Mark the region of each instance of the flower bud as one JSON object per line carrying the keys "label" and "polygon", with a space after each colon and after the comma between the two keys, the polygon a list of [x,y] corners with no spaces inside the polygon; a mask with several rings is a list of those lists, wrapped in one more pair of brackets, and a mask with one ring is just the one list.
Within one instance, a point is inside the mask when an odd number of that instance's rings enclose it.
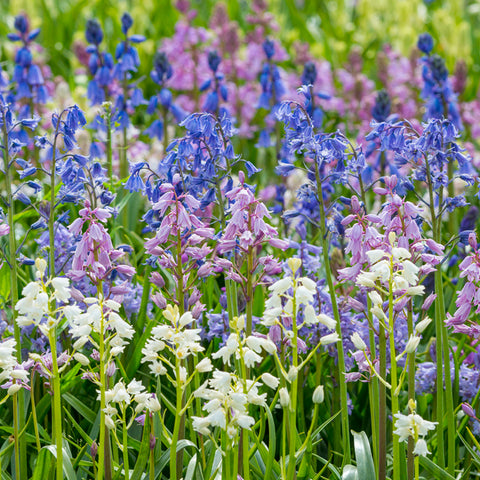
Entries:
{"label": "flower bud", "polygon": [[280,405],[284,408],[285,408],[289,407],[290,403],[290,399],[288,391],[286,387],[282,387],[279,391],[279,399]]}
{"label": "flower bud", "polygon": [[276,377],[268,373],[264,373],[261,377],[264,384],[273,389],[277,388],[279,383],[279,379]]}
{"label": "flower bud", "polygon": [[298,368],[292,365],[289,370],[287,374],[287,381],[290,383],[294,381],[297,378],[298,374]]}
{"label": "flower bud", "polygon": [[365,351],[367,348],[366,344],[357,332],[354,332],[351,337],[351,340],[357,350]]}
{"label": "flower bud", "polygon": [[337,333],[336,332],[322,337],[321,336],[320,343],[323,345],[328,345],[340,341],[340,339]]}
{"label": "flower bud", "polygon": [[7,391],[8,395],[13,395],[15,394],[22,388],[20,384],[14,383],[9,387]]}
{"label": "flower bud", "polygon": [[98,448],[98,444],[94,441],[93,440],[91,447],[90,446],[90,451],[92,458],[95,458],[97,456]]}
{"label": "flower bud", "polygon": [[420,337],[411,335],[408,341],[405,349],[406,353],[410,354],[415,352],[420,342]]}
{"label": "flower bud", "polygon": [[87,366],[89,363],[89,359],[83,354],[78,352],[73,355],[73,358],[83,366]]}
{"label": "flower bud", "polygon": [[37,277],[42,278],[46,270],[47,264],[46,260],[41,258],[37,258],[35,261],[35,265],[38,271],[37,273]]}
{"label": "flower bud", "polygon": [[324,399],[324,386],[322,385],[318,385],[320,386],[317,386],[313,394],[312,399],[315,404],[318,404],[323,403]]}
{"label": "flower bud", "polygon": [[476,418],[476,415],[474,410],[471,405],[470,405],[467,403],[462,403],[461,407],[462,407],[463,412],[468,416],[472,418]]}
{"label": "flower bud", "polygon": [[423,332],[432,321],[429,317],[426,317],[426,318],[419,322],[415,327],[415,331],[419,334],[423,333]]}
{"label": "flower bud", "polygon": [[213,368],[210,358],[206,357],[200,361],[197,365],[196,368],[198,372],[205,373],[211,371]]}
{"label": "flower bud", "polygon": [[294,275],[295,275],[296,271],[301,267],[302,263],[301,259],[299,258],[289,258],[287,262],[289,267]]}

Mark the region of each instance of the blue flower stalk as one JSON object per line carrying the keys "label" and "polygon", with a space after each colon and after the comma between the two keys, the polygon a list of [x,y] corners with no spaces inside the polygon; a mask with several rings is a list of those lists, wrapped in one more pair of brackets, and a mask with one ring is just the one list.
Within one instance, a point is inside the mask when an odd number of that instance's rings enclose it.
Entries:
{"label": "blue flower stalk", "polygon": [[[280,125],[276,122],[275,115],[285,92],[285,88],[281,79],[280,71],[273,59],[275,52],[275,45],[272,39],[266,39],[263,44],[263,49],[267,60],[263,65],[260,77],[260,82],[262,90],[258,103],[258,107],[268,111],[267,117],[270,115],[275,123],[274,134],[275,132],[275,152],[276,156],[275,160],[278,161],[280,157],[281,146],[282,148]],[[273,129],[267,127],[260,132],[258,145],[262,147],[271,147],[271,142],[270,135]]]}
{"label": "blue flower stalk", "polygon": [[86,50],[90,55],[89,60],[89,69],[93,78],[89,81],[87,92],[87,97],[90,101],[91,105],[101,104],[110,98],[110,88],[113,77],[114,60],[111,54],[107,52],[102,52],[99,47],[103,40],[103,31],[98,21],[94,19],[87,20],[85,35],[86,39],[89,44]]}
{"label": "blue flower stalk", "polygon": [[17,33],[11,33],[6,36],[13,42],[21,42],[22,46],[16,53],[15,58],[15,66],[12,80],[16,83],[16,94],[9,100],[18,102],[24,100],[28,102],[26,107],[21,116],[33,116],[35,112],[35,104],[42,104],[46,103],[48,96],[43,76],[40,67],[33,63],[33,56],[31,50],[31,45],[40,33],[40,29],[30,30],[29,19],[24,15],[18,15],[15,19],[14,26]]}
{"label": "blue flower stalk", "polygon": [[[422,73],[424,84],[421,95],[426,104],[425,120],[434,119],[449,119],[458,131],[462,131],[463,127],[458,106],[457,97],[453,90],[445,60],[439,54],[432,54],[434,43],[433,39],[430,34],[424,33],[419,36],[417,46],[424,55],[422,59],[423,66]],[[448,194],[451,199],[455,196],[453,180],[454,180],[453,162],[449,162],[447,167],[448,177]],[[455,235],[458,230],[458,220],[456,210],[452,210],[449,214],[449,229],[451,236]]]}
{"label": "blue flower stalk", "polygon": [[[434,43],[432,38],[427,32],[419,36],[417,47],[424,53],[422,74],[424,82],[422,96],[426,102],[426,119],[441,118],[450,120],[457,130],[462,130],[463,128],[458,108],[457,99],[453,91],[444,59],[436,54],[432,54]],[[445,402],[447,422],[447,471],[454,476],[455,468],[455,426],[452,385],[450,375],[444,375],[440,367],[437,372],[437,395],[439,395],[445,376]],[[441,271],[439,267],[435,273],[435,290],[438,295],[435,305],[437,344],[440,343],[446,372],[450,372],[450,354],[448,332],[444,323],[445,315],[445,306],[443,294],[443,281]],[[453,159],[451,157],[447,164],[448,183],[447,188],[449,199],[455,199],[454,182],[455,175]],[[458,230],[458,222],[457,209],[453,208],[449,213],[449,231],[451,236],[455,235]],[[436,228],[433,233],[436,241],[441,243],[442,216],[439,208],[440,213],[436,219]],[[441,362],[441,351],[437,347],[437,364]],[[438,194],[440,206],[443,202],[443,189]],[[434,215],[433,196],[430,191],[430,199],[432,212]],[[439,442],[440,459],[444,456]],[[450,145],[446,143],[443,148],[450,149]],[[440,436],[444,435],[441,427],[439,428]],[[443,400],[440,393],[439,403]]]}
{"label": "blue flower stalk", "polygon": [[[336,331],[340,340],[337,347],[338,357],[338,380],[339,384],[343,451],[343,465],[350,463],[350,435],[347,402],[347,386],[345,380],[345,357],[342,336],[341,320],[337,300],[329,254],[329,242],[327,226],[327,218],[325,202],[326,188],[324,184],[327,180],[324,176],[326,166],[334,160],[338,163],[331,175],[333,179],[342,180],[345,175],[345,169],[347,145],[342,138],[332,135],[316,134],[312,120],[304,106],[294,102],[283,102],[280,106],[278,112],[278,118],[284,122],[286,135],[285,140],[287,148],[293,157],[297,152],[313,159],[314,178],[316,190],[315,194],[319,209],[320,218],[318,226],[321,238],[323,262],[334,318],[336,322]],[[290,165],[286,169],[290,171],[296,166]],[[302,87],[302,93],[306,90]]]}
{"label": "blue flower stalk", "polygon": [[133,18],[127,13],[123,13],[121,20],[121,27],[124,38],[117,46],[115,54],[115,58],[117,62],[114,69],[113,75],[122,84],[122,94],[117,97],[115,104],[115,122],[122,129],[123,141],[122,147],[120,151],[120,178],[125,178],[129,172],[127,153],[128,146],[127,133],[127,129],[130,122],[128,112],[129,108],[135,108],[145,103],[142,92],[135,83],[129,84],[133,73],[137,72],[140,62],[138,53],[134,45],[145,41],[145,37],[141,35],[129,35],[129,31],[133,25]]}
{"label": "blue flower stalk", "polygon": [[226,114],[228,115],[226,108],[220,106],[220,100],[227,101],[228,99],[228,91],[224,81],[224,75],[217,71],[221,62],[221,58],[217,51],[214,50],[209,52],[208,57],[208,65],[212,73],[212,78],[204,82],[200,87],[200,92],[202,92],[210,90],[206,98],[203,108],[204,111],[215,115],[219,118]]}
{"label": "blue flower stalk", "polygon": [[167,83],[173,74],[173,69],[164,52],[156,52],[154,59],[154,67],[151,73],[151,78],[160,88],[159,93],[151,97],[147,109],[147,113],[152,115],[158,110],[161,118],[155,119],[149,127],[145,131],[151,138],[155,137],[162,141],[164,146],[164,151],[166,151],[169,144],[168,126],[169,120],[169,114],[171,114],[177,123],[182,122],[187,115],[185,111],[174,103],[171,90],[167,87]]}

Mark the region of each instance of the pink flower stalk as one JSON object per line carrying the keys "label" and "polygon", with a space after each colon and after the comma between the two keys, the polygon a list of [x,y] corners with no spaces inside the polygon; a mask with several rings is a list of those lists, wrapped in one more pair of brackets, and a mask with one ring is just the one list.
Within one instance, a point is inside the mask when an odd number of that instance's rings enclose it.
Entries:
{"label": "pink flower stalk", "polygon": [[[177,287],[175,298],[165,291],[170,300],[178,304],[180,297],[178,290],[181,286],[181,293],[185,304],[192,308],[193,318],[199,318],[204,309],[204,305],[200,302],[201,294],[194,284],[196,279],[207,277],[213,273],[213,267],[212,262],[209,258],[213,249],[205,243],[214,236],[214,229],[209,227],[197,217],[200,206],[200,202],[189,194],[177,195],[173,184],[165,183],[160,188],[163,196],[151,207],[162,218],[161,223],[154,237],[145,241],[145,249],[148,254],[158,257],[158,263],[164,268],[170,270]],[[164,281],[158,272],[154,272],[151,277],[151,283],[163,291]],[[162,309],[166,304],[166,300],[162,292],[156,292],[151,299]],[[172,181],[176,184],[181,181],[177,174]]]}
{"label": "pink flower stalk", "polygon": [[10,231],[10,229],[9,225],[1,220],[0,221],[0,237],[8,235]]}
{"label": "pink flower stalk", "polygon": [[[113,263],[125,254],[123,251],[114,249],[110,236],[105,228],[103,224],[111,217],[111,213],[107,209],[99,208],[92,209],[87,199],[85,206],[79,213],[80,216],[68,227],[71,233],[75,235],[83,235],[77,246],[73,259],[71,269],[68,275],[72,279],[77,281],[83,279],[87,274],[94,283],[103,279],[115,268]],[[129,277],[135,273],[135,268],[124,265],[119,267],[121,272]],[[83,227],[86,222],[88,224],[86,231],[82,234]]]}
{"label": "pink flower stalk", "polygon": [[[431,239],[424,239],[416,220],[423,215],[423,209],[404,199],[394,192],[397,182],[396,176],[385,177],[385,187],[374,187],[375,194],[387,197],[383,207],[378,215],[366,214],[356,197],[352,197],[351,205],[352,213],[343,219],[342,224],[346,226],[352,224],[346,231],[346,237],[348,241],[346,252],[352,254],[350,266],[339,270],[339,279],[355,281],[362,268],[369,264],[367,252],[378,249],[390,253],[392,247],[388,238],[391,231],[395,233],[397,246],[410,251],[412,263],[421,263],[419,274],[421,278],[436,270],[435,266],[441,262],[444,247]],[[429,298],[427,302],[434,301]]]}
{"label": "pink flower stalk", "polygon": [[446,325],[453,328],[453,332],[466,334],[476,338],[480,338],[480,325],[470,318],[473,308],[475,314],[480,313],[480,253],[477,242],[476,234],[472,232],[469,236],[469,241],[472,251],[460,264],[460,278],[466,278],[464,286],[457,294],[456,304],[457,308],[453,316],[447,313]]}

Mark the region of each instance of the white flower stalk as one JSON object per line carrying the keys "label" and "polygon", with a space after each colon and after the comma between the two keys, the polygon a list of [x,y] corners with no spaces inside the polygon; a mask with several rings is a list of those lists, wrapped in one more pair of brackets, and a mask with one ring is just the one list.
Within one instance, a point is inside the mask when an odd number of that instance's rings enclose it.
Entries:
{"label": "white flower stalk", "polygon": [[[68,308],[66,303],[70,301],[71,296],[68,278],[60,277],[44,280],[46,268],[46,261],[38,258],[35,262],[37,280],[26,285],[22,291],[23,298],[18,301],[14,308],[18,311],[17,323],[19,327],[31,325],[35,325],[49,340],[51,355],[50,381],[53,388],[52,405],[54,435],[57,452],[57,477],[60,478],[63,461],[62,441],[63,436],[62,427],[62,408],[60,374],[63,369],[59,369],[60,360],[57,356],[57,330],[66,320],[68,324],[70,319],[64,311]],[[14,387],[11,392],[15,393],[18,387]]]}
{"label": "white flower stalk", "polygon": [[[310,326],[320,324],[326,326],[328,330],[334,330],[336,326],[335,320],[329,316],[323,313],[316,313],[314,305],[314,301],[317,290],[317,285],[313,280],[307,277],[303,277],[295,278],[294,274],[301,266],[301,260],[297,258],[292,258],[287,262],[293,274],[285,276],[270,286],[269,288],[271,295],[265,304],[266,308],[261,323],[265,326],[270,327],[276,325],[280,326],[284,335],[287,339],[292,330],[285,328],[285,323],[292,323],[292,318],[296,318],[300,311],[302,311],[303,317],[303,322],[296,327],[298,331],[305,326]],[[334,338],[327,335],[322,344],[326,345],[335,341]],[[293,305],[295,305],[295,312],[293,312]]]}
{"label": "white flower stalk", "polygon": [[71,300],[69,279],[64,277],[58,277],[51,279],[43,280],[45,259],[36,259],[37,273],[37,280],[29,283],[23,288],[22,293],[23,297],[16,303],[15,308],[19,314],[17,318],[17,324],[21,327],[32,325],[37,326],[42,333],[48,337],[50,331],[54,330],[65,317],[64,312],[66,305],[58,306],[59,301],[65,304]]}
{"label": "white flower stalk", "polygon": [[259,394],[258,389],[262,386],[262,382],[249,380],[245,381],[234,373],[215,370],[211,378],[206,384],[195,391],[193,395],[206,401],[202,409],[208,414],[204,417],[191,416],[193,429],[203,435],[209,435],[213,427],[218,427],[225,431],[233,444],[238,440],[239,429],[250,430],[255,421],[248,413],[248,405],[253,404],[266,407],[266,394]]}
{"label": "white flower stalk", "polygon": [[[106,424],[109,429],[114,429],[118,423],[125,422],[126,418],[127,409],[131,407],[132,413],[130,421],[126,423],[127,429],[132,425],[135,418],[139,413],[145,410],[149,410],[154,404],[151,400],[151,394],[147,393],[142,383],[133,379],[127,386],[122,379],[111,388],[105,391],[105,406],[104,411],[106,415],[105,420]],[[98,399],[100,399],[100,391],[99,395]]]}
{"label": "white flower stalk", "polygon": [[15,353],[16,351],[16,343],[14,338],[10,337],[3,341],[0,345],[0,383],[7,379],[11,378],[11,373],[14,369],[17,364],[17,361]]}
{"label": "white flower stalk", "polygon": [[[357,277],[356,282],[359,286],[373,289],[388,288],[391,284],[394,294],[405,294],[411,296],[422,295],[424,292],[424,287],[418,284],[419,280],[418,275],[420,269],[410,260],[412,254],[405,248],[392,245],[391,253],[380,249],[378,249],[367,252],[370,265],[369,271],[362,271]],[[377,291],[371,291],[369,295],[376,313],[377,318],[381,318],[380,313],[382,302],[382,298]],[[390,239],[395,242],[394,236]]]}
{"label": "white flower stalk", "polygon": [[[173,371],[176,381],[184,385],[187,380],[186,375],[182,375],[181,370],[173,367],[178,359],[180,361],[205,350],[201,345],[200,329],[190,328],[190,325],[194,320],[191,312],[187,312],[181,315],[177,306],[168,305],[163,314],[168,323],[156,326],[152,330],[151,335],[142,351],[144,363],[149,363],[150,371],[156,376],[167,374],[168,371],[167,366],[172,366]],[[197,371],[202,372],[206,372],[211,370],[211,362],[206,359],[197,365]]]}
{"label": "white flower stalk", "polygon": [[415,445],[414,454],[425,456],[429,453],[426,442],[423,437],[427,435],[430,430],[435,430],[437,422],[432,422],[424,420],[422,417],[414,412],[406,416],[400,413],[395,414],[395,418],[396,418],[394,434],[399,435],[399,441],[403,442],[407,441],[409,437],[413,438]]}
{"label": "white flower stalk", "polygon": [[106,347],[110,356],[115,357],[122,353],[129,340],[133,337],[134,330],[118,313],[121,307],[120,303],[113,300],[101,298],[87,298],[83,301],[88,305],[87,309],[84,313],[76,306],[68,306],[64,308],[65,317],[69,320],[70,328],[70,332],[75,341],[73,345],[75,349],[80,349],[88,342],[92,343],[96,348],[100,348],[91,333],[102,336],[106,341]]}
{"label": "white flower stalk", "polygon": [[2,403],[10,396],[15,394],[22,388],[27,388],[28,386],[29,373],[26,367],[29,363],[19,364],[16,357],[16,343],[15,338],[11,337],[0,343],[0,383],[3,389],[6,389],[8,395],[0,403]]}
{"label": "white flower stalk", "polygon": [[230,324],[232,332],[229,336],[224,346],[212,354],[212,358],[216,359],[221,357],[224,364],[229,364],[232,357],[243,362],[246,368],[251,368],[261,363],[264,354],[274,354],[276,351],[276,346],[271,340],[265,337],[254,335],[247,336],[244,327],[245,323],[242,317],[235,317]]}

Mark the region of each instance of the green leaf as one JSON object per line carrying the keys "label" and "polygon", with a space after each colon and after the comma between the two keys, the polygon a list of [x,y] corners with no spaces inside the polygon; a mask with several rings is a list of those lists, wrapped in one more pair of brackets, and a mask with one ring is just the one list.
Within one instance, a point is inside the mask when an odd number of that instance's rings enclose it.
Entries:
{"label": "green leaf", "polygon": [[189,462],[185,476],[185,479],[183,480],[192,480],[194,475],[197,462],[197,454],[194,454],[190,461]]}
{"label": "green leaf", "polygon": [[344,468],[341,479],[344,480],[359,480],[365,478],[365,480],[370,477],[359,477],[357,470],[357,468],[351,465],[346,465]]}
{"label": "green leaf", "polygon": [[150,435],[147,428],[144,428],[143,431],[142,441],[138,457],[137,458],[133,473],[132,472],[131,480],[140,480],[145,471],[146,466],[149,458],[150,448],[149,441]]}
{"label": "green leaf", "polygon": [[[54,475],[52,471],[55,467],[56,449],[56,445],[49,445],[44,447],[40,450],[31,480],[44,480],[50,478],[54,478]],[[76,476],[67,449],[63,448],[63,466],[64,478],[68,480],[76,480]]]}
{"label": "green leaf", "polygon": [[372,479],[372,480],[376,478],[374,464],[368,439],[366,435],[363,431],[359,433],[352,431],[352,434],[354,438],[354,444],[357,467],[358,477],[361,479]]}
{"label": "green leaf", "polygon": [[275,424],[272,413],[269,408],[265,409],[267,416],[268,424],[269,440],[268,457],[266,463],[265,474],[264,478],[267,480],[271,478],[271,475],[273,464],[275,457],[276,439]]}
{"label": "green leaf", "polygon": [[90,409],[86,406],[77,398],[73,395],[69,393],[63,393],[62,398],[76,410],[80,415],[88,420],[92,424],[95,422],[96,414]]}
{"label": "green leaf", "polygon": [[451,476],[447,471],[437,465],[428,458],[420,455],[419,459],[421,464],[427,471],[433,475],[436,480],[455,480],[455,477]]}
{"label": "green leaf", "polygon": [[43,480],[48,478],[52,478],[51,474],[54,467],[54,459],[51,453],[46,448],[42,448],[38,454],[35,466],[32,477],[32,480]]}

